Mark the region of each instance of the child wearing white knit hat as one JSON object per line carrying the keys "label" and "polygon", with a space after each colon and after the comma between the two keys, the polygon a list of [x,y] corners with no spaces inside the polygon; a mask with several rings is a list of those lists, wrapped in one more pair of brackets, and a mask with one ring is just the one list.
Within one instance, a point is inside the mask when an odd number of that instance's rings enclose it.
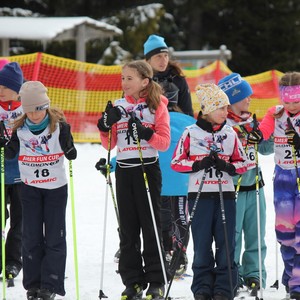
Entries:
{"label": "child wearing white knit hat", "polygon": [[[246,165],[246,156],[237,135],[231,127],[226,125],[227,109],[229,102],[227,95],[215,84],[202,84],[197,87],[196,94],[200,102],[201,110],[195,124],[186,127],[176,147],[171,163],[172,170],[189,173],[188,202],[190,215],[193,215],[191,226],[194,247],[193,280],[191,288],[195,299],[203,299],[226,300],[233,299],[237,282],[237,267],[234,261],[235,211],[235,191],[232,176],[243,173],[247,170]],[[216,243],[215,251],[212,251],[212,240]],[[226,233],[224,229],[223,221],[226,216]]]}

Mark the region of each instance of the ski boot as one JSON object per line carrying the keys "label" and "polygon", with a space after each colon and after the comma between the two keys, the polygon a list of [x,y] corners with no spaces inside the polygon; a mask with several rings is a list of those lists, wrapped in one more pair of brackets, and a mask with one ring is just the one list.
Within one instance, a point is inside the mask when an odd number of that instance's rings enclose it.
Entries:
{"label": "ski boot", "polygon": [[157,300],[164,299],[164,284],[160,283],[150,283],[150,285],[146,293],[146,300]]}
{"label": "ski boot", "polygon": [[300,293],[298,292],[291,292],[290,295],[290,300],[300,300]]}
{"label": "ski boot", "polygon": [[37,294],[39,290],[38,288],[32,288],[28,289],[26,294],[27,298],[27,300],[33,300],[37,299]]}
{"label": "ski boot", "polygon": [[142,299],[143,291],[143,285],[137,283],[126,287],[126,289],[122,292],[121,299],[122,300],[138,300]]}
{"label": "ski boot", "polygon": [[[178,278],[182,276],[186,272],[188,264],[188,259],[186,253],[187,252],[181,252],[180,256],[179,261],[177,261],[178,259],[177,258],[179,254],[179,253],[178,249],[177,251],[174,251],[172,259],[170,265],[170,273],[173,274],[174,273],[174,278]],[[176,267],[175,274],[174,271],[174,270]]]}
{"label": "ski boot", "polygon": [[249,289],[249,292],[250,296],[257,297],[258,291],[260,288],[260,284],[258,279],[256,278],[250,278],[246,280],[247,284],[247,285]]}
{"label": "ski boot", "polygon": [[212,298],[206,294],[197,294],[195,295],[194,296],[194,300],[209,300]]}
{"label": "ski boot", "polygon": [[40,289],[37,293],[37,298],[35,299],[40,300],[54,300],[56,295],[56,294],[52,292],[47,289]]}
{"label": "ski boot", "polygon": [[230,299],[221,293],[218,293],[214,295],[213,300],[228,300]]}

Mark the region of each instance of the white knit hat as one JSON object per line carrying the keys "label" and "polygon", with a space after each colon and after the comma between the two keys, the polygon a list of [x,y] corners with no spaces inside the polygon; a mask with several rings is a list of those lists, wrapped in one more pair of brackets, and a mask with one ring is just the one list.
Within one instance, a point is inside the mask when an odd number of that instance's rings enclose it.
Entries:
{"label": "white knit hat", "polygon": [[203,115],[205,115],[217,109],[225,106],[230,105],[230,103],[227,95],[216,85],[211,83],[212,84],[201,84],[197,86],[196,87],[196,94],[200,103],[200,105]]}
{"label": "white knit hat", "polygon": [[21,100],[22,106],[24,113],[39,111],[48,109],[50,106],[50,100],[47,94],[48,91],[46,87],[39,81],[27,81],[22,85],[19,93]]}

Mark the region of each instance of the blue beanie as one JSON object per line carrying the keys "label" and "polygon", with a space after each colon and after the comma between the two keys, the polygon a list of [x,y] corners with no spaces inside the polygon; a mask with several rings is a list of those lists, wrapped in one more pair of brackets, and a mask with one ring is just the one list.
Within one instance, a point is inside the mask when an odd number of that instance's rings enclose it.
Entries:
{"label": "blue beanie", "polygon": [[164,43],[164,38],[156,35],[150,35],[147,40],[144,44],[144,53],[146,60],[150,59],[153,55],[163,52],[169,52],[168,48],[165,42]]}
{"label": "blue beanie", "polygon": [[6,64],[0,71],[0,85],[2,85],[18,93],[23,83],[23,73],[20,66],[17,62],[13,62]]}
{"label": "blue beanie", "polygon": [[231,104],[233,104],[243,100],[253,94],[253,91],[249,83],[243,79],[242,78],[240,74],[236,73],[231,73],[231,74],[221,79],[218,83],[218,85],[227,95]]}

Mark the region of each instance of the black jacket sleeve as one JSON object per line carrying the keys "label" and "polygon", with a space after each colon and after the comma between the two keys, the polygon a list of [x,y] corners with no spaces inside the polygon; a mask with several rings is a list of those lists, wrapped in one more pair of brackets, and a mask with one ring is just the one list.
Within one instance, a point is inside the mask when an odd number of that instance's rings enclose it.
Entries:
{"label": "black jacket sleeve", "polygon": [[64,122],[60,122],[60,134],[59,139],[60,145],[62,149],[64,152],[65,156],[68,160],[72,160],[76,159],[77,155],[77,151],[74,145],[73,139],[70,128],[70,125]]}
{"label": "black jacket sleeve", "polygon": [[6,159],[13,159],[18,154],[20,149],[20,145],[18,137],[16,132],[13,132],[12,136],[11,137],[9,142],[5,145],[4,150],[4,154]]}
{"label": "black jacket sleeve", "polygon": [[188,114],[186,115],[194,116],[192,104],[191,96],[189,88],[187,82],[185,78],[181,76],[175,76],[173,79],[173,81],[178,88],[179,88],[178,103],[177,105],[179,106],[183,113]]}

